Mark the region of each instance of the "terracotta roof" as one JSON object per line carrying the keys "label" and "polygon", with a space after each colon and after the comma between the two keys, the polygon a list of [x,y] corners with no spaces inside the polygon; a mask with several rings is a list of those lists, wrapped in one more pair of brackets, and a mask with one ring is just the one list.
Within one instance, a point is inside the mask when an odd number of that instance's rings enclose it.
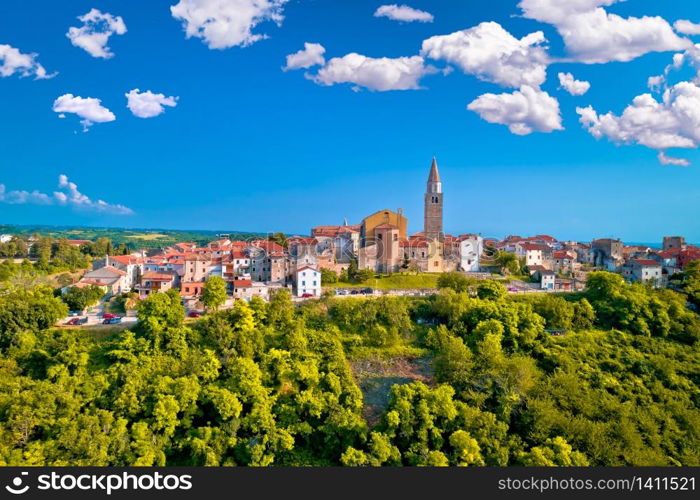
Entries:
{"label": "terracotta roof", "polygon": [[252,280],[248,279],[235,279],[234,281],[233,279],[233,284],[234,288],[250,288],[254,285],[252,285]]}
{"label": "terracotta roof", "polygon": [[144,259],[130,255],[122,255],[120,256],[109,256],[109,261],[116,261],[122,264],[126,265],[137,264]]}
{"label": "terracotta roof", "polygon": [[252,240],[251,245],[265,250],[269,252],[274,251],[284,251],[284,247],[275,242],[268,240],[259,239],[257,240]]}
{"label": "terracotta roof", "polygon": [[654,260],[648,259],[635,259],[634,263],[642,267],[657,267],[661,265],[660,263]]}
{"label": "terracotta roof", "polygon": [[401,240],[399,243],[400,247],[419,248],[423,247],[424,248],[429,246],[428,242],[425,238],[419,237],[412,237],[407,240]]}
{"label": "terracotta roof", "polygon": [[90,240],[76,239],[68,239],[67,242],[72,245],[79,245],[87,243],[91,243],[91,241]]}
{"label": "terracotta roof", "polygon": [[529,243],[519,243],[519,245],[523,250],[530,251],[544,251],[548,249],[549,248],[544,245]]}
{"label": "terracotta roof", "polygon": [[533,240],[537,240],[546,241],[552,243],[557,242],[558,240],[551,236],[547,235],[536,235],[536,236],[528,238],[528,239]]}
{"label": "terracotta roof", "polygon": [[308,269],[313,271],[318,272],[318,270],[310,266],[304,266],[302,267],[297,269],[296,272],[297,273]]}
{"label": "terracotta roof", "polygon": [[567,259],[572,260],[575,258],[567,252],[565,251],[554,251],[552,255],[554,259]]}
{"label": "terracotta roof", "polygon": [[666,250],[658,252],[657,255],[665,259],[668,259],[672,258],[677,257],[680,252],[676,249],[668,249],[670,250]]}
{"label": "terracotta roof", "polygon": [[170,281],[174,279],[175,275],[168,272],[148,271],[142,275],[141,280],[157,281]]}

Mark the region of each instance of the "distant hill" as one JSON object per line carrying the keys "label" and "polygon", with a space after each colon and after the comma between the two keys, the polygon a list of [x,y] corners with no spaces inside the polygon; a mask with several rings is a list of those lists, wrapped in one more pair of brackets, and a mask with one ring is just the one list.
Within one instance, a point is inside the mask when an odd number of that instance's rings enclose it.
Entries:
{"label": "distant hill", "polygon": [[28,235],[37,233],[57,238],[96,240],[103,237],[108,238],[116,245],[124,243],[136,248],[157,248],[174,244],[179,242],[190,241],[203,245],[217,238],[217,235],[226,234],[231,240],[247,240],[260,237],[265,237],[266,233],[231,231],[188,230],[117,228],[106,228],[71,226],[29,225],[0,225],[0,234],[15,234]]}

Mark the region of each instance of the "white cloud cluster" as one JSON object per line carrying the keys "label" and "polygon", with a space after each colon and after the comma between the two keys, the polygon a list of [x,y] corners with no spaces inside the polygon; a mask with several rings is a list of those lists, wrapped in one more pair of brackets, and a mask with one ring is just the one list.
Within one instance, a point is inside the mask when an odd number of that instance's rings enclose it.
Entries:
{"label": "white cloud cluster", "polygon": [[566,90],[570,94],[574,96],[579,96],[583,95],[589,91],[590,87],[590,83],[587,81],[576,80],[571,73],[566,73],[558,72],[558,78],[560,83],[560,87]]}
{"label": "white cloud cluster", "polygon": [[386,17],[392,20],[404,22],[433,22],[434,18],[433,15],[428,12],[417,9],[404,5],[391,4],[378,7],[374,14],[374,17]]}
{"label": "white cloud cluster", "polygon": [[694,23],[688,20],[677,20],[673,26],[676,31],[682,34],[689,35],[700,35],[700,24]]}
{"label": "white cloud cluster", "polygon": [[520,39],[515,38],[499,24],[495,22],[484,22],[474,27],[446,35],[435,36],[423,41],[421,55],[428,58],[446,61],[457,65],[466,73],[474,75],[480,79],[508,87],[518,88],[524,85],[537,87],[545,81],[548,58],[544,44],[546,40],[542,31],[531,33]]}
{"label": "white cloud cluster", "polygon": [[132,209],[120,204],[111,204],[101,200],[93,200],[79,191],[77,185],[69,180],[66,175],[62,174],[59,177],[58,187],[60,191],[55,191],[50,195],[37,190],[31,191],[19,190],[7,191],[5,185],[0,184],[0,202],[11,204],[29,204],[52,205],[70,206],[81,210],[90,211],[120,215],[130,215],[134,213]]}
{"label": "white cloud cluster", "polygon": [[87,131],[92,124],[97,123],[111,122],[116,119],[115,115],[107,108],[102,105],[100,99],[89,97],[85,98],[71,94],[64,94],[56,99],[53,104],[53,111],[59,113],[60,118],[65,117],[65,113],[70,113],[78,115],[82,119],[80,123],[83,125],[83,130]]}
{"label": "white cloud cluster", "polygon": [[419,56],[392,58],[374,58],[355,53],[351,53],[344,56],[330,59],[316,74],[307,76],[316,83],[329,86],[334,84],[345,83],[355,84],[355,91],[360,87],[365,87],[372,90],[380,91],[420,89],[419,81],[423,76],[437,72],[436,68],[425,64],[424,59]]}
{"label": "white cloud cluster", "polygon": [[665,90],[661,101],[657,101],[651,94],[643,94],[635,97],[631,105],[627,106],[620,117],[612,113],[598,114],[592,106],[580,107],[576,110],[584,127],[596,138],[606,137],[613,142],[621,144],[638,144],[660,151],[659,160],[665,164],[687,165],[687,160],[667,157],[664,152],[670,148],[696,148],[700,143],[700,87],[692,82],[681,82]]}
{"label": "white cloud cluster", "polygon": [[570,56],[575,60],[586,63],[604,63],[614,61],[629,61],[650,52],[683,50],[691,44],[689,40],[678,37],[668,22],[659,16],[625,17],[609,13],[603,8],[614,4],[622,0],[521,0],[519,4],[525,17],[554,25],[562,37]]}
{"label": "white cloud cluster", "polygon": [[488,122],[506,125],[513,134],[520,135],[526,135],[536,131],[545,133],[563,129],[559,109],[559,102],[542,90],[525,85],[521,89],[512,93],[495,94],[487,93],[480,96],[468,105],[467,109],[477,113]]}
{"label": "white cloud cluster", "polygon": [[284,71],[300,69],[307,69],[313,66],[320,65],[324,65],[325,61],[324,55],[325,49],[321,44],[305,42],[304,49],[300,50],[297,52],[286,56],[286,64],[283,68]]}
{"label": "white cloud cluster", "polygon": [[686,159],[682,158],[678,158],[667,156],[664,151],[659,151],[657,156],[658,160],[661,165],[670,165],[681,166],[686,167],[690,165],[690,162]]}
{"label": "white cloud cluster", "polygon": [[127,102],[127,106],[134,115],[140,118],[153,118],[165,112],[164,106],[175,107],[179,98],[175,96],[166,97],[163,93],[156,94],[150,91],[141,92],[137,87],[126,94]]}
{"label": "white cloud cluster", "polygon": [[648,78],[647,84],[650,89],[655,92],[660,92],[666,89],[670,71],[681,69],[686,63],[694,68],[697,73],[692,82],[700,85],[700,43],[692,46],[682,53],[677,53],[673,55],[672,63],[666,66],[662,74]]}
{"label": "white cloud cluster", "polygon": [[122,35],[127,31],[126,25],[120,16],[114,16],[109,13],[102,13],[100,10],[93,8],[86,14],[77,18],[84,24],[79,27],[70,27],[66,35],[74,46],[81,48],[88,52],[91,56],[105,59],[113,57],[113,53],[108,45],[109,39],[113,34]]}
{"label": "white cloud cluster", "polygon": [[43,79],[52,78],[57,73],[48,74],[44,67],[36,61],[37,54],[27,54],[23,53],[18,49],[6,44],[0,44],[0,76],[4,77],[8,77],[17,73],[22,77],[34,76],[35,79]]}
{"label": "white cloud cluster", "polygon": [[271,21],[280,26],[283,20],[283,6],[289,0],[180,0],[177,4],[170,7],[171,13],[174,18],[182,21],[187,38],[194,37],[202,38],[210,49],[224,49],[236,46],[248,46],[267,37],[263,34],[253,33],[253,29],[265,21]]}

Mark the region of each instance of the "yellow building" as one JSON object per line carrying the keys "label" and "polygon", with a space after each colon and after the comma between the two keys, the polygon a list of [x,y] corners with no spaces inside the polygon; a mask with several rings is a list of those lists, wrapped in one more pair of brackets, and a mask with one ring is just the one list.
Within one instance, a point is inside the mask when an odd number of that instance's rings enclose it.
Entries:
{"label": "yellow building", "polygon": [[361,224],[360,237],[360,246],[363,247],[374,244],[375,240],[375,229],[380,225],[389,224],[397,227],[399,231],[399,240],[407,239],[407,228],[408,222],[407,218],[403,216],[403,212],[401,208],[396,212],[385,209],[374,213],[364,218]]}

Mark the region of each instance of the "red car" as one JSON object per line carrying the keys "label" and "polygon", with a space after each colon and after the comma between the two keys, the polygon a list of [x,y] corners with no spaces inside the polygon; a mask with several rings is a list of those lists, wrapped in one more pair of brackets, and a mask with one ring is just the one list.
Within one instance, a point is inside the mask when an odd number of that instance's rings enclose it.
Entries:
{"label": "red car", "polygon": [[188,313],[188,317],[193,318],[197,318],[201,317],[201,313],[196,311],[191,311]]}
{"label": "red car", "polygon": [[73,318],[72,318],[65,323],[65,325],[77,325],[80,318],[76,317],[75,317]]}
{"label": "red car", "polygon": [[112,319],[118,317],[116,314],[110,313],[104,313],[102,316],[103,319]]}
{"label": "red car", "polygon": [[301,298],[310,298],[315,297],[315,295],[310,293],[306,293],[302,295]]}

